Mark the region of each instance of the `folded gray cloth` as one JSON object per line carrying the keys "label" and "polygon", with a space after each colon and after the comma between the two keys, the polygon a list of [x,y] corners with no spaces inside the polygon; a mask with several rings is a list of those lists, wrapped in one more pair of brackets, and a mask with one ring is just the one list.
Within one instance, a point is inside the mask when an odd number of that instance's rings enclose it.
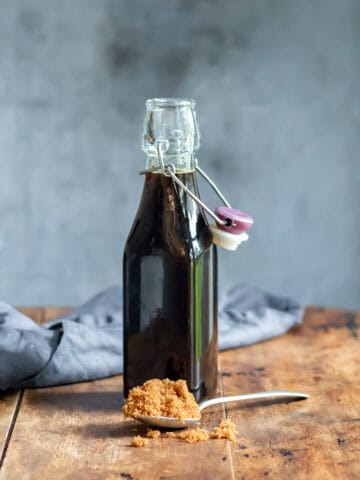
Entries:
{"label": "folded gray cloth", "polygon": [[[5,303],[0,303],[0,391],[12,388],[41,387],[97,379],[121,373],[123,369],[122,346],[122,290],[117,286],[104,291],[68,315],[42,325],[35,324],[32,320]],[[227,293],[220,305],[219,320],[219,346],[221,350],[248,345],[280,335],[302,321],[303,309],[294,301],[266,293],[256,288],[245,286],[237,286]]]}

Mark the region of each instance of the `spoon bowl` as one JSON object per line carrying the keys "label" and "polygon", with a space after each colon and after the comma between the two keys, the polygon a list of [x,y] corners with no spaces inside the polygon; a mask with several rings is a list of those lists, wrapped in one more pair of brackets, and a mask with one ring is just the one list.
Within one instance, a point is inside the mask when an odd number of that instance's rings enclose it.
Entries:
{"label": "spoon bowl", "polygon": [[[210,406],[222,403],[251,400],[259,400],[273,398],[280,398],[297,400],[301,400],[309,398],[309,395],[305,393],[284,391],[270,391],[266,392],[257,392],[257,393],[229,396],[215,398],[203,401],[199,405],[200,412]],[[193,427],[201,421],[201,416],[198,418],[189,418],[181,419],[170,417],[135,414],[133,418],[149,426],[170,429],[178,429],[190,427]]]}

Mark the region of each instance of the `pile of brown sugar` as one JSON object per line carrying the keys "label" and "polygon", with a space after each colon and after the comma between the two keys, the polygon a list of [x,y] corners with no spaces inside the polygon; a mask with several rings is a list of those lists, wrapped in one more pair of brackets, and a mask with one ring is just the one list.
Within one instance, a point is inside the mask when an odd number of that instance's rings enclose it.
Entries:
{"label": "pile of brown sugar", "polygon": [[123,409],[124,415],[135,418],[137,414],[155,416],[163,416],[181,419],[190,418],[200,418],[200,411],[194,397],[188,390],[185,380],[172,381],[168,379],[151,379],[141,386],[131,389]]}

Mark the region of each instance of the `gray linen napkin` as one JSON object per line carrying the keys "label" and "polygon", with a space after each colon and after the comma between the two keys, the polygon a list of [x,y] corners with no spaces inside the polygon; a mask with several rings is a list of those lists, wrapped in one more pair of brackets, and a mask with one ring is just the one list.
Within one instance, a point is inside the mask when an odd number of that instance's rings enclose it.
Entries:
{"label": "gray linen napkin", "polygon": [[[0,391],[12,388],[41,387],[84,381],[101,378],[121,373],[123,369],[122,346],[122,288],[112,287],[99,294],[68,315],[39,326],[9,305],[0,302]],[[247,286],[237,286],[228,292],[220,303],[219,320],[219,346],[221,350],[248,345],[280,335],[301,322],[303,310],[295,301],[263,292],[259,289]]]}

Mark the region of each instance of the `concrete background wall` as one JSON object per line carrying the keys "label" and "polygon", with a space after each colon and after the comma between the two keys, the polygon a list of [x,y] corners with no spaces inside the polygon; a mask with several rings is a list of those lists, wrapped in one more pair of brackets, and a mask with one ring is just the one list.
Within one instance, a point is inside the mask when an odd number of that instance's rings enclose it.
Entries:
{"label": "concrete background wall", "polygon": [[[0,11],[0,299],[15,304],[75,304],[109,285],[120,283],[122,250],[140,196],[143,179],[137,175],[145,160],[139,145],[145,98],[157,96],[195,97],[203,142],[199,157],[203,167],[215,178],[234,205],[254,215],[256,221],[250,241],[235,253],[220,252],[221,288],[243,281],[295,297],[303,302],[360,308],[360,134],[360,2],[356,0],[226,0],[151,0],[61,0],[1,0]],[[219,202],[203,185],[203,195],[213,207]]]}

